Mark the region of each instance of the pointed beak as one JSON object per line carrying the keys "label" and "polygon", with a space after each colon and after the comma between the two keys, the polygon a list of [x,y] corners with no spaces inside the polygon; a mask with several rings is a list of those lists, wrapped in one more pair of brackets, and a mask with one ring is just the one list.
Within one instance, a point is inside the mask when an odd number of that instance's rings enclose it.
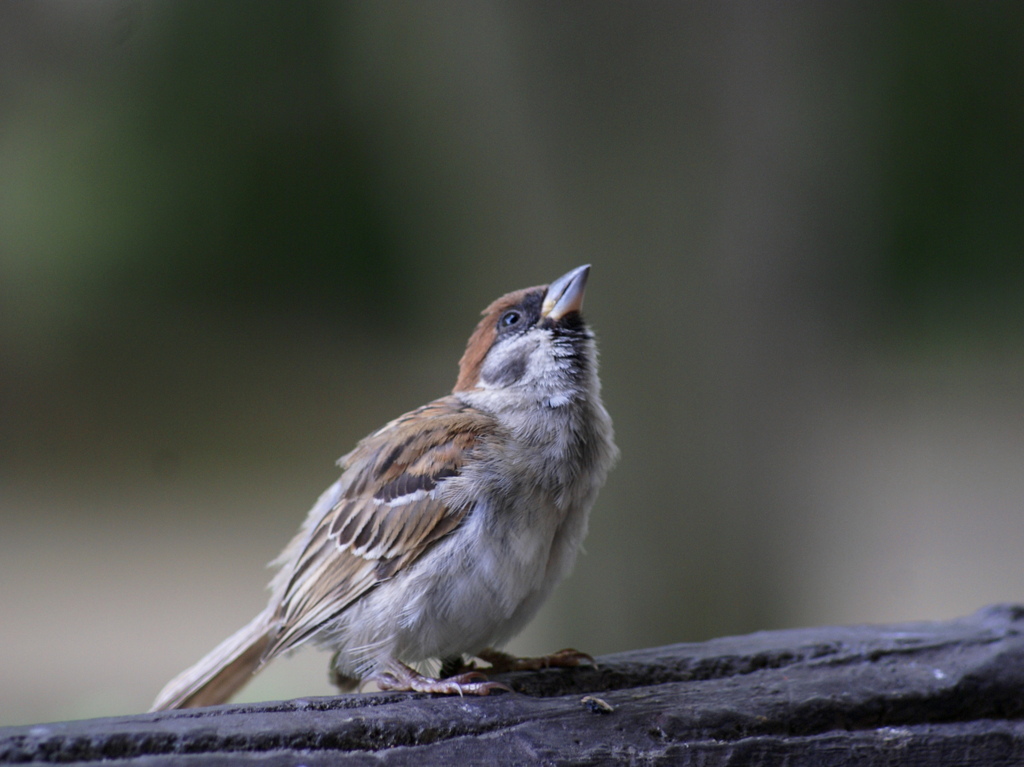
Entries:
{"label": "pointed beak", "polygon": [[546,296],[542,306],[541,316],[557,322],[569,313],[580,310],[583,303],[585,288],[591,265],[584,265],[572,270],[554,281],[548,288]]}

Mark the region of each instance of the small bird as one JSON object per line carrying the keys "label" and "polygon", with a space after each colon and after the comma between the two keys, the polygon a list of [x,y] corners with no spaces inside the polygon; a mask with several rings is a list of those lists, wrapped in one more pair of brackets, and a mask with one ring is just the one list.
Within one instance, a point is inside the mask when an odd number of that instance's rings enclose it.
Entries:
{"label": "small bird", "polygon": [[[593,660],[571,649],[539,658],[517,658],[495,649],[523,628],[555,586],[569,573],[587,529],[590,509],[617,455],[611,420],[601,401],[595,341],[580,312],[590,266],[585,264],[548,285],[511,292],[490,304],[469,340],[452,393],[397,418],[367,437],[338,462],[344,473],[316,502],[296,536],[278,557],[268,605],[252,621],[166,685],[153,704],[153,711],[219,704],[228,700],[268,661],[307,642],[332,650],[331,679],[343,692],[369,680],[386,690],[485,695],[507,686],[487,679],[466,657],[483,659],[495,670],[572,666]],[[406,664],[441,660],[441,674],[428,677]]]}

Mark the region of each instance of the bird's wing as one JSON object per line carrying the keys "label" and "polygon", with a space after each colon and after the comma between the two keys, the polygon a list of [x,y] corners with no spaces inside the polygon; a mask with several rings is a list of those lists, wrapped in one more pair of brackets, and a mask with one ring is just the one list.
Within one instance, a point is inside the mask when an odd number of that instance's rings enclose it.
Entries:
{"label": "bird's wing", "polygon": [[332,506],[301,533],[282,573],[281,594],[275,622],[281,629],[263,657],[268,658],[305,641],[380,582],[396,575],[462,522],[470,508],[468,502],[452,508],[440,495],[446,482],[459,476],[481,439],[495,430],[495,419],[448,396],[405,414],[363,440],[342,462],[345,469],[339,496]]}

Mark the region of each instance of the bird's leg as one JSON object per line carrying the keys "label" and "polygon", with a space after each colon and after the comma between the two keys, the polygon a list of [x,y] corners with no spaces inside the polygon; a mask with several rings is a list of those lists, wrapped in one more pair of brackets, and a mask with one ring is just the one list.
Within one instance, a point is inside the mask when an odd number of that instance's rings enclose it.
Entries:
{"label": "bird's leg", "polygon": [[493,690],[501,690],[512,692],[511,688],[501,683],[487,680],[485,675],[477,671],[468,672],[442,679],[427,677],[395,659],[389,658],[381,662],[380,666],[371,679],[383,690],[424,692],[441,694],[476,695],[488,695]]}
{"label": "bird's leg", "polygon": [[568,668],[586,665],[597,667],[594,658],[588,654],[569,648],[564,649],[552,654],[536,657],[522,658],[491,648],[487,648],[475,654],[481,659],[492,665],[489,670],[499,673],[509,671],[538,670],[548,668]]}

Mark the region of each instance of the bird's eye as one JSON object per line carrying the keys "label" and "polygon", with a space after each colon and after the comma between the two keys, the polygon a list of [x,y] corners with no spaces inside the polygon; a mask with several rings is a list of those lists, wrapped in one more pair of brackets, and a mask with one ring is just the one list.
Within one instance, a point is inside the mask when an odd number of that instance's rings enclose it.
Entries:
{"label": "bird's eye", "polygon": [[507,312],[500,317],[499,326],[502,328],[509,328],[519,323],[521,319],[521,314],[517,311],[512,310]]}

